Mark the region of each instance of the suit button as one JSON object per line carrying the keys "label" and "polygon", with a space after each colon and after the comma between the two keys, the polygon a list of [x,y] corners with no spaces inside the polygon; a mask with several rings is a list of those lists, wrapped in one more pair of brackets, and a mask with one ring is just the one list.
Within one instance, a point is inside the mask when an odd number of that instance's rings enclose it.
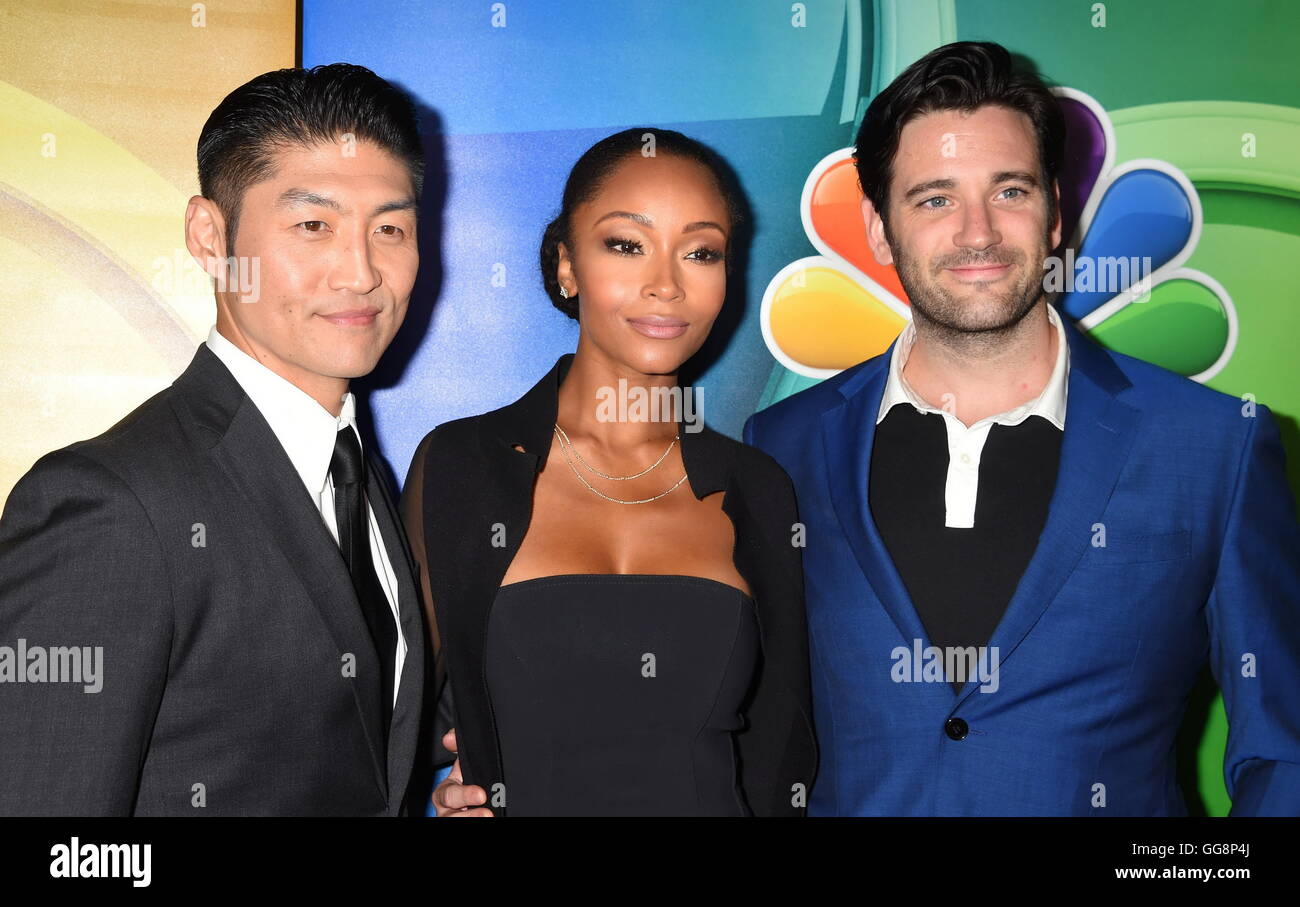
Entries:
{"label": "suit button", "polygon": [[962,719],[957,717],[947,719],[944,729],[948,737],[955,741],[963,739],[967,734],[969,729],[967,722]]}

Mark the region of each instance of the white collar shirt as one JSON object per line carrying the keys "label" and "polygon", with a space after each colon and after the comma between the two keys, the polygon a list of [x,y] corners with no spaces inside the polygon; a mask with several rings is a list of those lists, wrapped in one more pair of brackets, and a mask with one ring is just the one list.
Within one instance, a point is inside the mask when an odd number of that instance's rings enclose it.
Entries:
{"label": "white collar shirt", "polygon": [[986,417],[967,427],[953,414],[950,400],[943,401],[943,406],[935,407],[920,398],[904,379],[903,371],[916,338],[915,323],[909,322],[895,344],[890,359],[888,376],[876,420],[877,426],[894,406],[908,403],[919,412],[942,415],[947,431],[949,462],[945,485],[945,526],[951,528],[973,528],[978,492],[980,458],[990,430],[994,424],[1015,426],[1031,416],[1040,416],[1063,432],[1066,412],[1069,363],[1068,343],[1062,323],[1053,306],[1047,305],[1048,318],[1058,335],[1057,357],[1047,384],[1036,398],[1002,413]]}
{"label": "white collar shirt", "polygon": [[[266,420],[302,481],[308,494],[337,544],[338,532],[334,503],[334,486],[329,471],[338,432],[347,427],[357,433],[354,394],[344,394],[340,415],[336,418],[309,395],[247,354],[218,332],[214,325],[205,341],[209,348],[224,364]],[[367,501],[368,531],[372,559],[398,629],[394,678],[399,680],[408,647],[401,630],[396,578],[372,507]],[[394,682],[394,705],[401,683]]]}

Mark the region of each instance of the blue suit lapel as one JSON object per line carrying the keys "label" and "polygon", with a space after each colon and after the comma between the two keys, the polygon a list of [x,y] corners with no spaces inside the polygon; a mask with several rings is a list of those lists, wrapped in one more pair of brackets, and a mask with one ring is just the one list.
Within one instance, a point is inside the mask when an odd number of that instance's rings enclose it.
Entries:
{"label": "blue suit lapel", "polygon": [[[1071,358],[1065,423],[1058,473],[1049,512],[1035,552],[988,644],[997,648],[1001,668],[1053,601],[1092,541],[1094,524],[1100,521],[1137,434],[1141,413],[1117,399],[1117,394],[1131,385],[1109,354],[1084,336],[1064,317]],[[958,704],[978,688],[978,680],[970,680],[960,689]]]}
{"label": "blue suit lapel", "polygon": [[846,399],[841,404],[826,411],[822,417],[823,444],[833,508],[850,546],[866,579],[909,647],[914,639],[927,640],[917,612],[876,527],[869,506],[869,472],[878,409],[883,396],[893,344],[888,351],[862,367],[838,389]]}
{"label": "blue suit lapel", "polygon": [[[1051,603],[1090,544],[1094,524],[1100,520],[1135,439],[1142,414],[1116,398],[1130,383],[1112,358],[1064,319],[1070,354],[1066,421],[1058,475],[1046,523],[1032,558],[988,644],[998,648],[1000,669]],[[865,365],[838,389],[845,401],[822,414],[822,432],[833,508],[864,576],[908,645],[916,638],[930,644],[914,605],[874,523],[869,506],[870,464],[878,411],[886,383],[891,350]],[[965,683],[954,702],[956,706],[980,686],[977,678]]]}

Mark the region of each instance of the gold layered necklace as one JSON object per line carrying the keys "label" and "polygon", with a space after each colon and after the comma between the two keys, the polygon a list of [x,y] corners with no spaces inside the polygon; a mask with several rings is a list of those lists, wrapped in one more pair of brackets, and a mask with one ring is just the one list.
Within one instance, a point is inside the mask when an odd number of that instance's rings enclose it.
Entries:
{"label": "gold layered necklace", "polygon": [[687,478],[685,473],[667,490],[651,497],[638,500],[622,500],[605,494],[592,486],[585,478],[574,463],[574,459],[593,474],[612,481],[624,481],[641,477],[655,469],[663,462],[680,439],[680,434],[676,435],[664,453],[650,466],[640,472],[625,476],[615,476],[604,473],[592,466],[583,459],[562,428],[556,422],[554,432],[559,442],[562,454],[575,475],[587,489],[605,500],[622,504],[641,504],[653,502],[669,494],[682,484]]}

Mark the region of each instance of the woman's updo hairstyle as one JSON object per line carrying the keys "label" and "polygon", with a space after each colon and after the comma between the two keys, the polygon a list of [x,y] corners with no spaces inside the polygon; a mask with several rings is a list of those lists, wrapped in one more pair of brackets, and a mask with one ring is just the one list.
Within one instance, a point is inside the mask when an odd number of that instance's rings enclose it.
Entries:
{"label": "woman's updo hairstyle", "polygon": [[[724,200],[730,221],[729,244],[743,221],[743,197],[730,167],[711,149],[679,132],[651,127],[638,127],[628,129],[602,139],[586,151],[573,166],[565,185],[560,213],[547,226],[543,234],[540,250],[540,265],[543,287],[555,306],[571,318],[578,319],[578,302],[576,297],[562,298],[557,277],[560,242],[573,249],[570,231],[572,212],[596,195],[604,182],[623,160],[633,155],[653,156],[668,155],[695,161],[710,171]],[[728,254],[725,263],[729,272],[733,261]]]}

